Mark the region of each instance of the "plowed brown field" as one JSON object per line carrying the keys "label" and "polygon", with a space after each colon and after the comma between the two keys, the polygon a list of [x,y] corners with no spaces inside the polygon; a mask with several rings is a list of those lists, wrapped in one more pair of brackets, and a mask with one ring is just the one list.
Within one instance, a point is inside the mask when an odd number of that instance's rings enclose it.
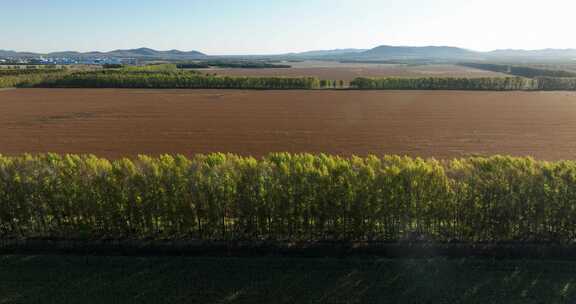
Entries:
{"label": "plowed brown field", "polygon": [[29,152],[90,153],[108,157],[132,156],[138,154],[179,153],[188,154],[219,151],[259,156],[274,151],[305,152],[322,152],[346,155],[355,154],[406,154],[415,156],[448,158],[479,154],[495,154],[530,155],[542,159],[576,159],[576,93],[546,92],[465,92],[443,91],[257,91],[221,90],[124,90],[102,89],[20,89],[0,92],[0,154],[17,154]]}
{"label": "plowed brown field", "polygon": [[293,68],[273,68],[251,69],[234,68],[222,69],[201,69],[202,72],[231,76],[266,76],[270,77],[283,76],[289,77],[308,76],[317,77],[321,79],[350,81],[357,77],[467,77],[471,78],[480,77],[503,77],[507,75],[498,73],[454,65],[421,65],[413,66],[393,64],[367,64],[357,63],[353,64],[333,63],[328,62],[324,63],[308,62],[301,63],[289,63]]}

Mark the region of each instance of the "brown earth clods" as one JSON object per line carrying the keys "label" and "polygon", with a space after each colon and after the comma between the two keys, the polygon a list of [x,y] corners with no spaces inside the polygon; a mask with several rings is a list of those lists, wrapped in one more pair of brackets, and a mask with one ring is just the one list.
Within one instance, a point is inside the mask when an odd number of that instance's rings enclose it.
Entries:
{"label": "brown earth clods", "polygon": [[276,151],[326,153],[345,155],[390,154],[445,158],[479,155],[507,154],[551,160],[576,158],[576,93],[556,92],[469,92],[447,91],[290,91],[192,90],[37,89],[20,89],[0,91],[0,154],[11,155],[30,152],[89,153],[112,158],[142,154],[181,153],[189,156],[196,153],[227,152],[257,156]]}

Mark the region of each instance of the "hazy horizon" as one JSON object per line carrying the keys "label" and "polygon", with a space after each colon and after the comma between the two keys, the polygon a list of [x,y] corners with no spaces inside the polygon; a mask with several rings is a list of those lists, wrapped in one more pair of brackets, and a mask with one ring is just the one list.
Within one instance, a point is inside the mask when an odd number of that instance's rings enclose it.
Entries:
{"label": "hazy horizon", "polygon": [[[78,52],[82,53],[93,52],[99,52],[104,53],[122,50],[131,50],[145,48],[152,49],[156,51],[170,51],[174,50],[186,52],[192,51],[196,51],[206,54],[204,55],[223,56],[250,56],[281,55],[295,53],[299,53],[319,51],[327,51],[351,49],[364,49],[369,50],[380,46],[403,47],[453,47],[479,52],[503,51],[508,50],[533,51],[537,51],[551,49],[557,49],[555,48],[527,49],[506,48],[502,48],[487,50],[478,50],[465,48],[455,45],[391,45],[386,43],[366,48],[347,47],[330,49],[326,48],[314,49],[305,49],[300,51],[292,52],[268,53],[253,53],[240,54],[236,53],[224,54],[213,54],[197,49],[177,49],[173,48],[167,49],[161,49],[149,46],[140,46],[129,48],[117,48],[102,50],[90,50],[82,51],[71,49],[64,49],[45,52],[40,52],[25,50],[19,50],[4,48],[0,48],[0,50],[7,51],[13,51],[21,53],[27,53],[46,54],[64,52]],[[564,48],[567,49],[576,50],[576,46],[575,48]],[[562,50],[563,48],[557,48]]]}
{"label": "hazy horizon", "polygon": [[218,2],[171,0],[156,3],[133,1],[116,2],[105,0],[94,3],[80,3],[69,0],[34,3],[33,11],[28,3],[12,2],[2,5],[6,12],[0,20],[0,27],[4,29],[0,49],[41,53],[64,51],[106,51],[146,47],[159,50],[199,51],[211,55],[262,55],[349,48],[368,49],[381,45],[408,46],[452,46],[478,51],[489,51],[499,49],[561,49],[576,48],[576,43],[567,39],[571,25],[571,14],[576,4],[558,0],[549,0],[546,6],[537,6],[535,1],[510,0],[506,1],[487,0],[479,4],[454,0],[427,1],[423,0],[399,1],[358,0],[354,2],[339,0],[321,0],[263,1],[255,0],[239,1],[223,0]]}

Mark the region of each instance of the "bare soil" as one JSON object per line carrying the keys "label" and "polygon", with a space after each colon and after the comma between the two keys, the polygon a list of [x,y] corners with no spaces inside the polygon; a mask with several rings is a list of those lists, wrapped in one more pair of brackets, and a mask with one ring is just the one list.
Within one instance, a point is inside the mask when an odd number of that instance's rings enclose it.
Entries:
{"label": "bare soil", "polygon": [[277,151],[327,153],[344,155],[397,154],[426,157],[448,158],[475,155],[507,154],[551,160],[576,158],[576,93],[558,92],[470,92],[448,91],[287,91],[195,90],[34,89],[18,89],[0,92],[0,154],[12,155],[29,152],[88,153],[113,158],[143,154],[179,153],[187,155],[211,152],[227,152],[257,156]]}

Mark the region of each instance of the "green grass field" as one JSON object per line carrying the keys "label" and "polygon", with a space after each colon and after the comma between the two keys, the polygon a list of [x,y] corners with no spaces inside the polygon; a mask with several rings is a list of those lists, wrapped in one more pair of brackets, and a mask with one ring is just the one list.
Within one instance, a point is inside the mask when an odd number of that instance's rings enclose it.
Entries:
{"label": "green grass field", "polygon": [[342,259],[328,258],[214,258],[170,257],[95,257],[73,256],[1,256],[0,261],[0,303],[231,303],[572,303],[576,296],[576,262],[561,261],[456,259],[421,259],[417,260],[401,259],[355,258]]}

